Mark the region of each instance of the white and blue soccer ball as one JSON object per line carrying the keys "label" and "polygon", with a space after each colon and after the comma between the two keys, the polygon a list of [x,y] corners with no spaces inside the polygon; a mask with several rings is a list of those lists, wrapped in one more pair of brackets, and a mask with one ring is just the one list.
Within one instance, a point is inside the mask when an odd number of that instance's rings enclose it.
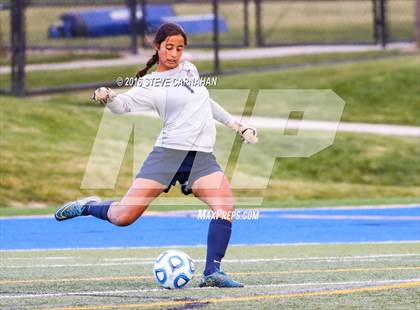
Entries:
{"label": "white and blue soccer ball", "polygon": [[179,289],[184,287],[190,282],[193,277],[195,269],[193,260],[185,252],[178,250],[167,250],[160,254],[156,259],[154,265],[153,273],[156,280],[159,285],[167,289]]}

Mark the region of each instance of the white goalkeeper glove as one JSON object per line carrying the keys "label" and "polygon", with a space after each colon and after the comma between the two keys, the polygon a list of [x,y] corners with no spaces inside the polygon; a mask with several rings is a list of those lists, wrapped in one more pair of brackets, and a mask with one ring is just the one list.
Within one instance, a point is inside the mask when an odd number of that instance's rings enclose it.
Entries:
{"label": "white goalkeeper glove", "polygon": [[243,141],[248,144],[254,144],[258,143],[258,134],[256,128],[251,127],[241,123],[234,119],[233,119],[227,124],[227,128],[228,127],[239,133]]}
{"label": "white goalkeeper glove", "polygon": [[116,97],[116,93],[111,89],[107,87],[101,87],[97,89],[96,89],[92,96],[92,99],[96,102],[104,106],[109,102]]}

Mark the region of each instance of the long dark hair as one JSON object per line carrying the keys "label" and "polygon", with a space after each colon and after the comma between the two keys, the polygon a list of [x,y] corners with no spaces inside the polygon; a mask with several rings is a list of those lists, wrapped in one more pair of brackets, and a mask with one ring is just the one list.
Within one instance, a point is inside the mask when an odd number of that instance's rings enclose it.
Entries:
{"label": "long dark hair", "polygon": [[[158,29],[156,33],[153,42],[159,49],[161,43],[169,36],[180,35],[184,38],[184,44],[187,45],[187,37],[185,33],[182,28],[178,25],[174,23],[163,23]],[[157,50],[153,55],[147,62],[145,67],[136,73],[136,78],[140,78],[147,74],[148,70],[153,67],[154,64],[158,63],[159,59],[158,52]]]}

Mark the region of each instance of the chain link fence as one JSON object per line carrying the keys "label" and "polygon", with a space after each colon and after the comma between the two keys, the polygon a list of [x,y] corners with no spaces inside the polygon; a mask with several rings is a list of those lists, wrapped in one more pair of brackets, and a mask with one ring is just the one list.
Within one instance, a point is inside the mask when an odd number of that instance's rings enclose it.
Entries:
{"label": "chain link fence", "polygon": [[415,0],[388,0],[387,7],[387,16],[388,38],[388,42],[413,41],[415,40]]}
{"label": "chain link fence", "polygon": [[[118,35],[109,36],[105,33],[101,35],[89,36],[83,36],[83,27],[87,17],[78,15],[83,12],[92,12],[90,18],[100,18],[105,16],[92,13],[97,12],[115,10],[110,15],[115,21],[115,26],[125,27],[117,21],[129,17],[131,0],[92,0],[88,1],[72,0],[33,0],[25,2],[25,24],[26,48],[30,50],[78,50],[83,49],[117,51],[132,51],[131,46],[132,42],[129,35],[131,25],[127,24],[126,32]],[[156,15],[167,21],[176,21],[186,22],[190,19],[197,20],[196,26],[203,28],[189,34],[189,47],[198,48],[211,48],[213,44],[213,30],[211,25],[214,7],[212,1],[191,1],[149,0],[145,1],[135,0],[137,23],[137,33],[142,36],[143,30],[150,34],[156,27]],[[220,47],[242,47],[248,45],[250,39],[244,37],[244,29],[249,29],[249,26],[244,24],[248,20],[243,16],[248,4],[248,0],[217,1],[219,8],[219,16],[226,28],[221,29],[219,39]],[[10,7],[13,2],[3,0],[0,5],[0,27],[2,46],[8,46],[10,39]],[[60,24],[71,19],[75,20],[80,19],[79,23],[80,29],[64,29],[60,28]],[[147,37],[143,42],[139,42],[140,46],[149,47]],[[140,20],[145,11],[146,21],[144,26]],[[90,25],[95,25],[97,21],[89,20]],[[201,19],[201,23],[197,22]]]}
{"label": "chain link fence", "polygon": [[[49,90],[27,90],[24,83],[27,79],[22,71],[27,63],[34,63],[34,59],[41,63],[56,62],[77,59],[90,58],[96,59],[117,57],[121,55],[142,53],[146,50],[151,50],[153,34],[161,22],[175,22],[184,27],[189,37],[188,47],[217,50],[221,48],[244,47],[250,44],[249,35],[248,0],[211,1],[132,0],[92,0],[88,1],[72,0],[22,0],[0,1],[0,49],[3,55],[0,66],[12,65],[11,75],[6,78],[7,70],[0,71],[1,92],[6,93],[10,91],[15,94],[35,93]],[[75,89],[93,87],[92,83],[82,85],[69,85],[68,89]],[[219,64],[217,53],[215,53],[214,72],[219,72]],[[67,87],[60,87],[60,91]]]}
{"label": "chain link fence", "polygon": [[277,1],[271,0],[256,0],[256,4],[257,38],[257,45],[264,46],[302,45],[317,44],[372,44],[381,41],[382,31],[387,37],[383,39],[389,42],[414,40],[414,10],[415,0],[289,0]]}
{"label": "chain link fence", "polygon": [[263,41],[263,45],[329,44],[368,43],[373,43],[372,6],[372,1],[335,1],[323,1],[283,1],[279,2],[263,1],[261,10],[263,18],[262,23]]}
{"label": "chain link fence", "polygon": [[[114,59],[122,55],[142,53],[146,50],[150,50],[153,33],[161,22],[170,21],[180,23],[186,30],[189,40],[189,48],[201,48],[205,51],[214,50],[213,69],[214,74],[220,72],[218,53],[219,48],[237,48],[274,46],[326,44],[374,44],[401,41],[414,41],[415,33],[415,0],[214,0],[210,1],[198,0],[88,0],[0,0],[0,92],[21,95],[30,93],[35,91],[25,88],[25,64],[56,62],[85,59]],[[95,86],[84,82],[77,85],[67,85],[59,90],[89,88]],[[106,27],[101,24],[108,17],[112,25]]]}

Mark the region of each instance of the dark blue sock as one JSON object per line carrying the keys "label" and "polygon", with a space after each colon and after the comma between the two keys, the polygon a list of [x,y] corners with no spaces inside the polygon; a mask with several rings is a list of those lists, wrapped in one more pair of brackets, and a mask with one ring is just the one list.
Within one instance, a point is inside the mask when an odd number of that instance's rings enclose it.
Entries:
{"label": "dark blue sock", "polygon": [[220,263],[225,254],[230,238],[231,234],[231,230],[232,223],[226,220],[222,219],[214,219],[210,222],[209,226],[207,242],[207,251],[206,264],[204,274],[206,276],[214,272],[220,268]]}
{"label": "dark blue sock", "polygon": [[90,202],[86,204],[82,213],[84,215],[91,215],[95,217],[103,220],[110,221],[107,214],[109,209],[111,205],[114,201],[104,201],[102,202]]}

